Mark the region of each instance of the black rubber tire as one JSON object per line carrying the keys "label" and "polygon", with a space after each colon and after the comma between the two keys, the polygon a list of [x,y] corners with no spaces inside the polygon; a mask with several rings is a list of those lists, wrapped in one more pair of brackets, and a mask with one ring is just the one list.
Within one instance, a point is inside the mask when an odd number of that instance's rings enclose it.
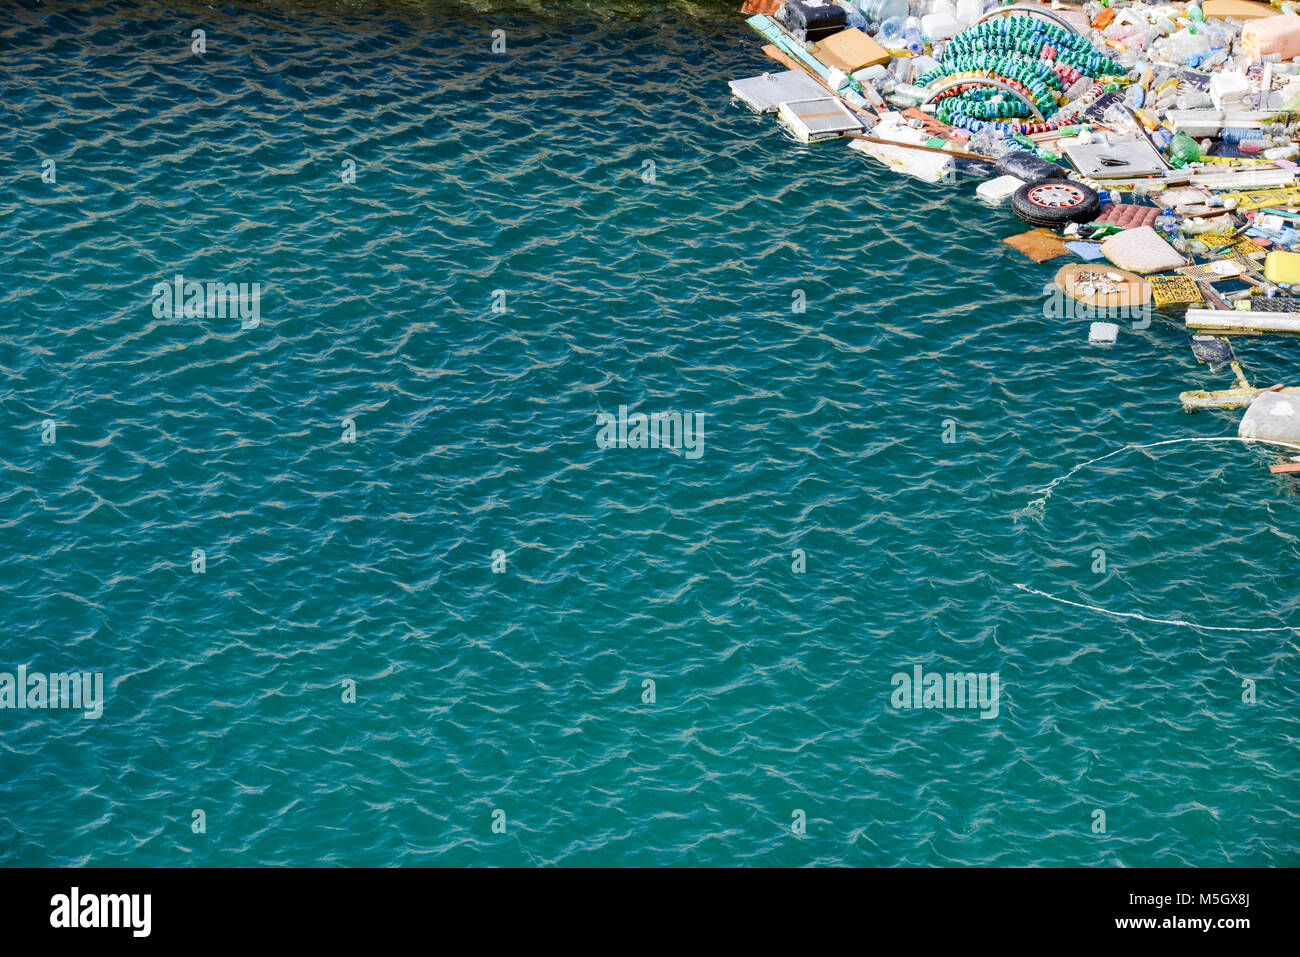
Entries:
{"label": "black rubber tire", "polygon": [[1011,209],[1023,220],[1035,226],[1059,226],[1074,222],[1088,222],[1096,219],[1101,209],[1100,199],[1095,191],[1085,185],[1067,180],[1051,180],[1039,183],[1022,185],[1011,197]]}

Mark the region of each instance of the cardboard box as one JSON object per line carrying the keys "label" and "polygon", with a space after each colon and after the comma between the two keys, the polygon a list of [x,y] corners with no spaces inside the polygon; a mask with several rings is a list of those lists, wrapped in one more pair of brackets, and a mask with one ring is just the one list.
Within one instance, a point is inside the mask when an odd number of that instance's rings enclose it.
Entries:
{"label": "cardboard box", "polygon": [[837,68],[846,74],[851,74],[866,67],[879,64],[886,65],[890,62],[890,54],[879,44],[860,29],[852,28],[831,35],[814,46],[813,55],[826,66]]}

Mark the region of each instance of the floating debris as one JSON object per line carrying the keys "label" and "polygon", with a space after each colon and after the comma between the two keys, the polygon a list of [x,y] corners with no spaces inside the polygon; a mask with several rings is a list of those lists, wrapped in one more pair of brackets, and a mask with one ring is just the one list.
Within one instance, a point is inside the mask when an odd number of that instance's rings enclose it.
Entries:
{"label": "floating debris", "polygon": [[[1277,10],[1253,0],[1157,3],[1096,0],[1067,5],[956,0],[745,0],[748,23],[765,39],[764,52],[788,70],[732,82],[734,94],[759,112],[775,112],[805,142],[848,137],[856,153],[929,183],[958,185],[964,173],[981,177],[976,196],[1037,228],[1003,240],[1038,263],[1068,255],[1085,261],[1057,272],[1059,293],[1098,308],[1182,309],[1197,357],[1215,371],[1229,365],[1235,375],[1232,389],[1181,393],[1185,410],[1236,408],[1300,392],[1280,384],[1264,390],[1251,387],[1226,337],[1300,333],[1300,235],[1300,18],[1286,1]],[[1088,264],[1105,258],[1114,270]],[[1109,334],[1101,322],[1089,334]]]}
{"label": "floating debris", "polygon": [[1109,322],[1094,322],[1090,324],[1089,341],[1094,344],[1113,344],[1117,341],[1119,326]]}

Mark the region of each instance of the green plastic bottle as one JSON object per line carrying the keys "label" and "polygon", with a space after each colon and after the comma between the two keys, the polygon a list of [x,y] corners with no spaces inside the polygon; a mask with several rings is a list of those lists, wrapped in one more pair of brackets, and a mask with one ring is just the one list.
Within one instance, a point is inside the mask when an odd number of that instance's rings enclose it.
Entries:
{"label": "green plastic bottle", "polygon": [[1201,154],[1199,146],[1196,141],[1185,132],[1180,130],[1175,133],[1171,142],[1169,150],[1170,161],[1177,168],[1181,168],[1190,163],[1201,160]]}

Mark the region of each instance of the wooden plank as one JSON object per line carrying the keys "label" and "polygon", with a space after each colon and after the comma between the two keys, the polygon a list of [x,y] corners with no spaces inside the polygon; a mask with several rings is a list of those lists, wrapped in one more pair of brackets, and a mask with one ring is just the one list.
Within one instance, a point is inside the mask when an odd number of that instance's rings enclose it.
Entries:
{"label": "wooden plank", "polygon": [[1275,464],[1269,466],[1270,472],[1274,474],[1300,473],[1300,462],[1283,463]]}
{"label": "wooden plank", "polygon": [[882,145],[942,154],[987,164],[991,166],[996,162],[994,160],[974,153],[946,149],[877,138],[862,134],[845,134],[848,138],[861,140]]}
{"label": "wooden plank", "polygon": [[1260,393],[1278,391],[1288,394],[1300,394],[1300,388],[1286,388],[1276,385],[1266,389],[1238,388],[1216,391],[1188,391],[1180,394],[1180,401],[1185,412],[1191,412],[1207,410],[1228,410],[1246,408]]}

